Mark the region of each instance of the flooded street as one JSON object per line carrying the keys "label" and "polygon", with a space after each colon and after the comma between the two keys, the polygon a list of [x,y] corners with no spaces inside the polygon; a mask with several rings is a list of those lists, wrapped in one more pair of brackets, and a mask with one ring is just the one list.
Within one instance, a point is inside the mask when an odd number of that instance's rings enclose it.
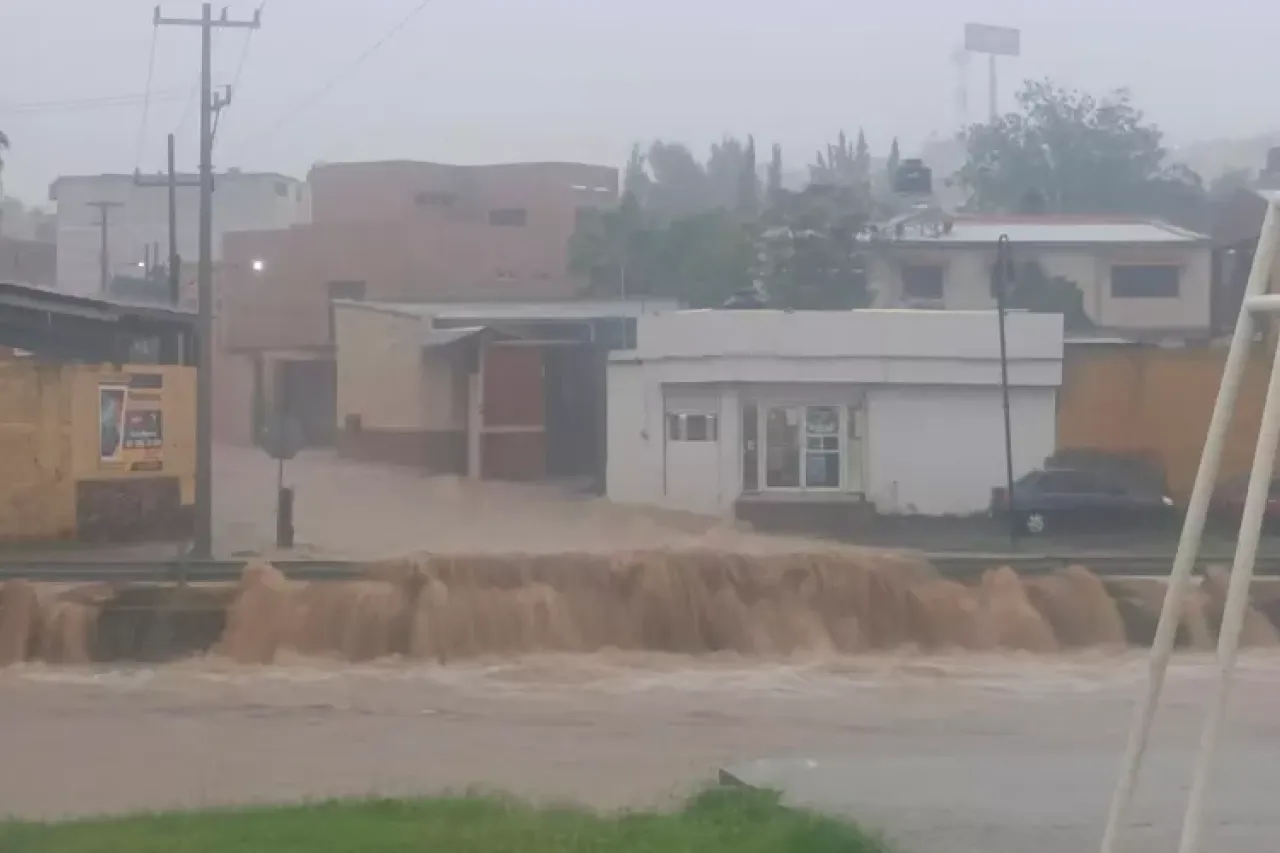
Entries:
{"label": "flooded street", "polygon": [[[853,756],[865,763],[863,817],[906,839],[918,853],[978,812],[1015,830],[1040,815],[1087,829],[1100,827],[1128,723],[1130,705],[1146,669],[1142,654],[1068,656],[877,656],[795,661],[607,655],[539,656],[441,667],[390,663],[360,667],[300,661],[261,670],[200,661],[160,668],[96,670],[17,667],[0,674],[0,802],[13,816],[44,817],[350,795],[408,795],[481,788],[607,808],[662,805],[708,781],[724,766],[759,758]],[[1160,807],[1176,816],[1213,670],[1207,656],[1178,658],[1153,746],[1153,762],[1172,761]],[[1280,743],[1280,655],[1259,652],[1242,660],[1226,751],[1271,754]],[[961,765],[978,760],[1005,773],[920,776],[908,770],[922,758]],[[1252,769],[1249,785],[1275,791],[1280,771]],[[1220,766],[1222,777],[1238,772],[1229,756]],[[930,798],[967,806],[950,811]],[[1081,767],[1083,754],[1101,759]]]}

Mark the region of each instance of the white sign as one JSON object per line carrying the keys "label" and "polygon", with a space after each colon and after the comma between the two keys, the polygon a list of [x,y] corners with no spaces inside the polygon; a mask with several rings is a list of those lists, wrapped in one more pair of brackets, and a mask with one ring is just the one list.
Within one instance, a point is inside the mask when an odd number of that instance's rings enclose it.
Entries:
{"label": "white sign", "polygon": [[971,52],[997,55],[1012,56],[1020,56],[1020,30],[1010,28],[969,22],[965,27],[965,49]]}

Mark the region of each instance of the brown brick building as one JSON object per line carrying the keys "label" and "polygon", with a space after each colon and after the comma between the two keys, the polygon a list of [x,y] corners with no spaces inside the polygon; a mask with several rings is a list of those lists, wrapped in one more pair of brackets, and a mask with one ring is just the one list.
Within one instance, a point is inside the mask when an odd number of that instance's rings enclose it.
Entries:
{"label": "brown brick building", "polygon": [[215,436],[220,440],[249,443],[275,405],[284,405],[305,421],[311,440],[326,441],[335,429],[332,298],[400,301],[561,300],[580,297],[583,284],[568,272],[568,246],[581,210],[614,204],[618,194],[618,171],[610,167],[560,163],[460,166],[398,161],[319,165],[308,176],[312,222],[285,230],[227,233],[217,279],[218,360],[215,366]]}

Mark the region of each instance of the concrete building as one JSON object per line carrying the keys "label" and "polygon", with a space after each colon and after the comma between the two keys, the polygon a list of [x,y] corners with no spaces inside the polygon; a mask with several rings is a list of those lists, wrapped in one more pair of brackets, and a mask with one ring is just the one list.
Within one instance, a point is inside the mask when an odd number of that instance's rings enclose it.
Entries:
{"label": "concrete building", "polygon": [[56,248],[54,244],[37,240],[22,239],[6,236],[0,236],[0,282],[36,285],[43,287],[54,287],[56,278]]}
{"label": "concrete building", "polygon": [[414,465],[429,471],[500,479],[581,478],[603,481],[605,356],[610,349],[632,345],[638,316],[676,308],[672,303],[585,301],[553,303],[430,304],[335,301],[337,446],[341,454],[354,458]]}
{"label": "concrete building", "polygon": [[244,443],[253,440],[253,400],[269,395],[273,362],[311,360],[308,399],[332,401],[335,396],[333,299],[401,302],[570,300],[581,296],[584,283],[569,272],[569,242],[582,211],[616,204],[619,177],[615,168],[578,164],[542,163],[463,167],[425,163],[393,162],[321,165],[309,174],[312,223],[287,229],[227,234],[218,277],[218,336],[222,369],[217,372],[220,419],[214,428],[220,439]]}
{"label": "concrete building", "polygon": [[[769,513],[963,515],[988,510],[992,491],[1006,482],[997,321],[995,312],[874,310],[843,312],[709,311],[675,312],[638,317],[636,349],[611,354],[608,371],[607,494],[612,500],[758,519]],[[1010,313],[1007,325],[1015,474],[1039,468],[1054,451],[1056,394],[1062,376],[1063,332],[1061,315]]]}
{"label": "concrete building", "polygon": [[[50,187],[50,199],[56,203],[57,288],[71,294],[94,295],[101,291],[101,246],[100,213],[91,202],[112,202],[121,206],[109,210],[108,275],[136,275],[151,246],[158,246],[162,255],[168,252],[168,188],[161,186],[138,186],[133,175],[106,174],[93,176],[62,176]],[[223,236],[231,232],[286,228],[309,219],[309,205],[305,185],[293,178],[273,173],[252,173],[233,170],[216,176],[213,204],[214,258],[219,261]],[[193,262],[198,255],[198,187],[181,185],[177,192],[178,250],[184,261]],[[194,175],[184,175],[182,181],[194,180]]]}
{"label": "concrete building", "polygon": [[1212,331],[1213,248],[1209,237],[1154,220],[1090,217],[949,217],[934,213],[906,217],[881,230],[874,238],[869,280],[877,295],[876,306],[977,310],[994,308],[992,277],[997,242],[1003,234],[1009,237],[1015,265],[1021,269],[1035,263],[1048,279],[1061,278],[1074,283],[1082,293],[1084,311],[1097,331],[1136,336],[1207,337]]}

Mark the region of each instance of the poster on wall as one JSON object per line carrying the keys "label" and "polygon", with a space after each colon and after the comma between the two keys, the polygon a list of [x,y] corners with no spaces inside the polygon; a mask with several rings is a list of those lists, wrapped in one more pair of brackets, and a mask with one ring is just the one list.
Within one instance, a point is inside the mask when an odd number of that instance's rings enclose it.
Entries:
{"label": "poster on wall", "polygon": [[122,458],[125,421],[125,410],[128,391],[127,386],[119,385],[101,385],[99,391],[100,461],[110,463],[120,462]]}
{"label": "poster on wall", "polygon": [[111,383],[99,385],[100,463],[107,467],[123,467],[133,471],[156,471],[162,469],[163,421],[159,392],[152,390],[136,390],[129,385]]}

